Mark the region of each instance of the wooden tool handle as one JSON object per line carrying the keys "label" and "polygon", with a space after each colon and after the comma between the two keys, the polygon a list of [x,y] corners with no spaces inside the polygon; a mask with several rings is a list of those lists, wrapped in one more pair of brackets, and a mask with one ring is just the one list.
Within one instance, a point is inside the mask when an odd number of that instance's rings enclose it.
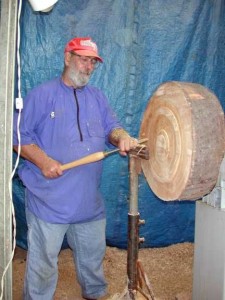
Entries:
{"label": "wooden tool handle", "polygon": [[82,158],[71,162],[63,165],[62,164],[61,168],[63,171],[71,168],[79,166],[84,164],[88,164],[89,163],[98,161],[104,158],[105,156],[105,152],[97,152],[92,154],[91,154]]}
{"label": "wooden tool handle", "polygon": [[[107,152],[97,152],[89,155],[77,160],[71,162],[63,165],[61,166],[61,170],[67,170],[72,168],[75,167],[85,164],[92,163],[90,162],[95,162],[105,158],[108,155],[116,151],[119,151],[119,149],[118,149]],[[140,140],[139,139],[139,144],[142,143],[146,142],[149,139],[145,138]]]}

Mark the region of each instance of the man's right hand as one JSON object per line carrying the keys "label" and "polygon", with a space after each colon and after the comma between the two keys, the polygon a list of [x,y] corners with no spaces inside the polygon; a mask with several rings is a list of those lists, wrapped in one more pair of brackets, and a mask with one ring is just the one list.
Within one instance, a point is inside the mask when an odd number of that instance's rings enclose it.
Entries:
{"label": "man's right hand", "polygon": [[41,169],[43,175],[48,178],[56,178],[62,175],[61,164],[57,161],[48,157],[47,157],[46,161]]}
{"label": "man's right hand", "polygon": [[[44,176],[48,178],[56,178],[62,175],[61,164],[57,161],[49,157],[38,145],[34,144],[30,144],[26,145],[22,145],[21,147],[21,151],[20,155],[27,160],[28,160],[37,166],[41,171]],[[14,146],[14,150],[18,153],[18,146]]]}

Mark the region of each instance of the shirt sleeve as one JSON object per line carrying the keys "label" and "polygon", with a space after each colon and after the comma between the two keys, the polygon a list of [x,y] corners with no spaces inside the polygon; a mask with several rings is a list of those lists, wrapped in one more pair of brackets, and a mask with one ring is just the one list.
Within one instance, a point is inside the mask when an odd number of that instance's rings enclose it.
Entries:
{"label": "shirt sleeve", "polygon": [[21,117],[19,126],[18,128],[18,123],[19,113],[17,110],[14,114],[13,129],[13,142],[14,146],[19,144],[18,135],[18,130],[20,137],[21,141],[21,145],[26,145],[34,143],[36,143],[35,132],[36,125],[39,121],[42,115],[42,111],[40,103],[39,104],[40,97],[39,93],[37,89],[34,90],[29,93],[24,99],[24,107],[21,112]]}

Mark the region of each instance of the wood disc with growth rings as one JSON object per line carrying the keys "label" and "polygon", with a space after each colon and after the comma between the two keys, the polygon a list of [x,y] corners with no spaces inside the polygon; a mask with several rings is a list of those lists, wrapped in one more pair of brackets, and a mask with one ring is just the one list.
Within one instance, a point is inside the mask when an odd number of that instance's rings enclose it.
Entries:
{"label": "wood disc with growth rings", "polygon": [[159,86],[159,87],[153,95],[148,104],[144,114],[140,130],[140,138],[148,138],[148,146],[150,157],[148,161],[142,159],[141,164],[146,179],[154,193],[162,200],[195,200],[199,199],[211,191],[215,185],[218,177],[220,165],[224,154],[225,146],[224,112],[216,96],[209,90],[201,85],[192,83],[182,82],[168,82]]}

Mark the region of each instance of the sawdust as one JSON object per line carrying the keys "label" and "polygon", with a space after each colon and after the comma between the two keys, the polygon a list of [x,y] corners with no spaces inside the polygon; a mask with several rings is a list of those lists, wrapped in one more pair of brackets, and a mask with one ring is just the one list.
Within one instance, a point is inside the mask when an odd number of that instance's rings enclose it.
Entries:
{"label": "sawdust", "polygon": [[[163,248],[151,248],[139,250],[139,258],[150,283],[156,300],[191,300],[192,284],[193,255],[194,247],[192,243],[182,243]],[[104,263],[105,274],[108,284],[108,289],[109,293],[108,297],[103,299],[112,298],[117,294],[123,293],[127,285],[127,251],[116,248],[107,247]],[[72,255],[70,248],[60,251],[58,267],[59,269],[59,278],[56,292],[54,300],[78,300],[82,299],[80,292],[80,288],[76,280]],[[26,260],[26,251],[17,247],[15,253],[13,264],[13,300],[22,300],[22,294],[23,278],[25,270]]]}

